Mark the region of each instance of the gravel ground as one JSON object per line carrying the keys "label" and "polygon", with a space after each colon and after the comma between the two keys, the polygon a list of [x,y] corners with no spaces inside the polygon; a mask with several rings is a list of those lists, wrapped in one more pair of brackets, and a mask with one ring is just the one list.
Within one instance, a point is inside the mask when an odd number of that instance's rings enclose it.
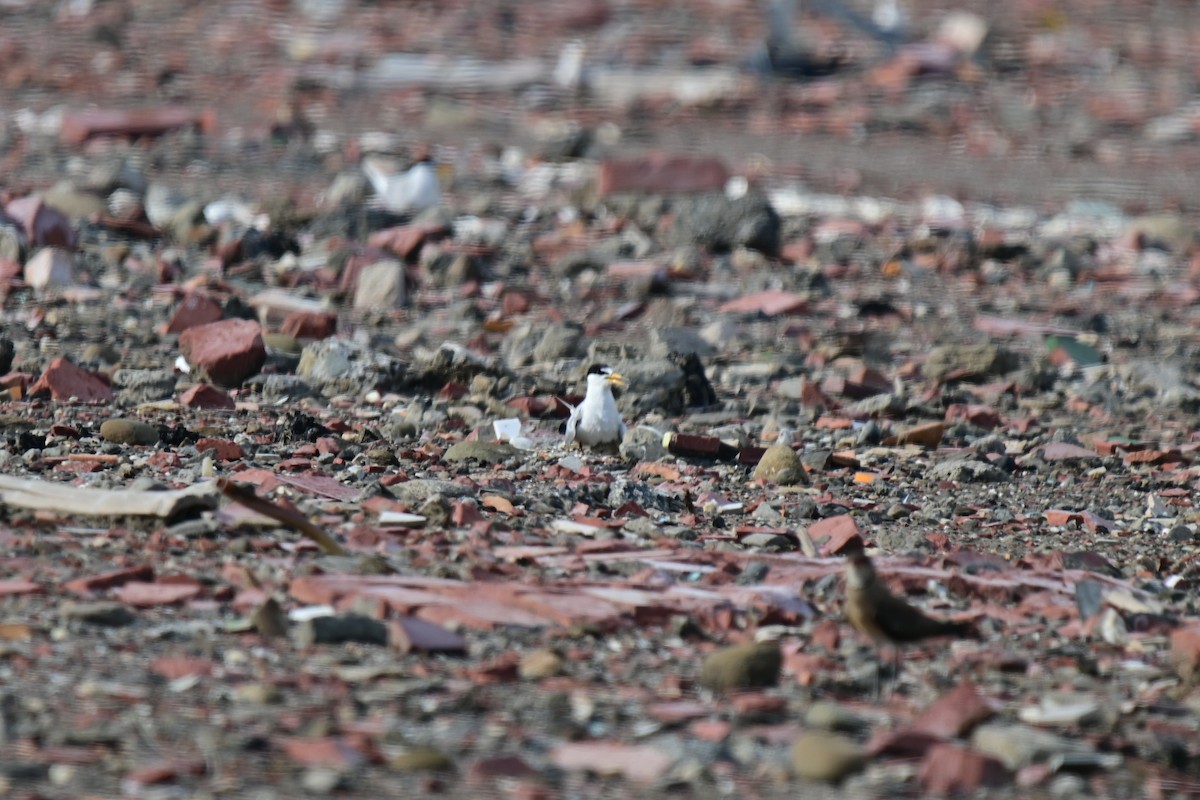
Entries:
{"label": "gravel ground", "polygon": [[[752,3],[377,4],[368,2],[5,4],[0,14],[0,282],[4,295],[0,359],[0,793],[16,798],[565,797],[1186,797],[1200,794],[1200,612],[1196,600],[1197,304],[1193,6],[1179,3],[972,4],[958,21],[931,3],[908,3],[907,45],[892,50],[828,14],[799,17],[793,33],[828,74],[799,80],[747,70],[764,38],[764,14]],[[879,648],[847,622],[846,556],[863,543],[891,594],[976,634]],[[604,447],[568,447],[561,432],[599,364],[624,377],[614,396],[628,432]],[[553,80],[555,60],[573,38],[586,45],[581,84]],[[441,186],[429,201],[399,199],[420,174]],[[459,86],[455,63],[469,56],[489,65]],[[437,69],[392,60],[393,53],[439,54]],[[720,88],[698,101],[683,85]]]}

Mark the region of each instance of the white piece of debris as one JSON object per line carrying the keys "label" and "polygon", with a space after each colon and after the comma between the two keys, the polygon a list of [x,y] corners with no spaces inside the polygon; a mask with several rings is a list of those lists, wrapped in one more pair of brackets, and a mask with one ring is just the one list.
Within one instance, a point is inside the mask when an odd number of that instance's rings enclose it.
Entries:
{"label": "white piece of debris", "polygon": [[379,524],[384,525],[393,525],[405,527],[422,527],[428,522],[427,518],[421,515],[404,512],[392,511],[382,511],[379,517]]}

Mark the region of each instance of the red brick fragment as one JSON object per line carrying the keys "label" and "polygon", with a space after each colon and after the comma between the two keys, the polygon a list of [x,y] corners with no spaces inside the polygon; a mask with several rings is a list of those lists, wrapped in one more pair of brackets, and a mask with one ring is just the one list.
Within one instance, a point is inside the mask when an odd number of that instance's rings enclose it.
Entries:
{"label": "red brick fragment", "polygon": [[175,310],[167,327],[167,333],[180,333],[191,328],[219,321],[225,314],[220,306],[203,292],[188,292]]}
{"label": "red brick fragment", "polygon": [[692,736],[703,741],[716,742],[724,741],[729,736],[733,729],[732,723],[724,720],[697,720],[688,725],[688,733]]}
{"label": "red brick fragment", "polygon": [[1200,622],[1194,622],[1186,627],[1181,627],[1171,632],[1170,637],[1170,657],[1172,663],[1185,681],[1190,681],[1196,677],[1200,668]]}
{"label": "red brick fragment", "polygon": [[69,146],[77,146],[95,137],[129,137],[158,136],[179,129],[194,127],[206,134],[214,133],[216,126],[216,115],[212,109],[199,111],[183,106],[164,106],[156,108],[133,110],[107,109],[92,108],[65,112],[59,131],[60,141]]}
{"label": "red brick fragment", "polygon": [[780,290],[768,290],[741,297],[724,303],[718,310],[723,313],[756,313],[769,317],[798,313],[802,312],[809,305],[807,299],[801,295]]}
{"label": "red brick fragment", "polygon": [[21,225],[31,247],[60,247],[69,250],[74,249],[76,242],[75,232],[66,214],[51,206],[46,205],[42,198],[35,196],[26,196],[8,202],[4,207],[4,214]]}
{"label": "red brick fragment", "polygon": [[115,570],[88,577],[79,578],[68,582],[63,586],[66,590],[76,594],[87,595],[132,581],[152,581],[154,577],[154,570],[149,564]]}
{"label": "red brick fragment", "polygon": [[388,251],[406,261],[414,256],[428,238],[445,233],[448,229],[438,222],[427,222],[393,227],[373,232],[368,239],[368,246]]}
{"label": "red brick fragment", "polygon": [[214,661],[206,658],[174,656],[162,656],[153,660],[149,666],[149,671],[169,681],[173,681],[184,677],[197,676],[207,676],[211,675],[216,665]]}
{"label": "red brick fragment", "polygon": [[281,332],[297,339],[307,339],[322,340],[334,335],[337,325],[337,315],[332,312],[306,311],[294,311],[285,318],[281,327]]}
{"label": "red brick fragment", "polygon": [[1085,459],[1092,459],[1099,458],[1099,454],[1092,450],[1067,442],[1051,442],[1040,449],[1041,456],[1044,460],[1049,461]]}
{"label": "red brick fragment", "polygon": [[730,178],[729,170],[721,160],[710,156],[674,156],[660,153],[630,158],[605,160],[600,166],[597,182],[597,188],[600,195],[628,192],[642,192],[664,194],[722,190]]}
{"label": "red brick fragment", "polygon": [[288,757],[297,763],[308,766],[322,766],[346,768],[355,766],[364,760],[363,753],[356,749],[348,739],[341,737],[324,737],[322,738],[291,738],[281,741],[281,747]]}
{"label": "red brick fragment", "polygon": [[212,410],[234,410],[236,405],[233,399],[224,391],[212,385],[202,383],[193,386],[183,392],[179,397],[180,404],[189,408]]}
{"label": "red brick fragment", "polygon": [[469,779],[476,782],[487,781],[504,778],[524,778],[531,777],[537,774],[536,770],[517,755],[499,755],[482,758],[471,764],[467,771],[467,775]]}
{"label": "red brick fragment", "polygon": [[179,344],[182,354],[193,367],[201,370],[215,383],[222,386],[237,386],[260,369],[266,358],[266,350],[258,323],[240,319],[227,319],[187,329],[180,335]]}
{"label": "red brick fragment", "polygon": [[30,389],[30,395],[49,393],[53,400],[60,401],[76,398],[81,402],[112,402],[114,395],[107,382],[98,375],[82,368],[69,361],[66,357],[60,356],[51,362],[39,378]]}
{"label": "red brick fragment", "polygon": [[978,693],[975,686],[970,681],[965,681],[957,687],[940,698],[924,711],[914,726],[915,730],[944,738],[955,738],[962,737],[976,725],[994,714],[994,710]]}
{"label": "red brick fragment", "polygon": [[729,700],[730,707],[738,717],[750,717],[771,716],[782,713],[786,709],[787,699],[779,695],[773,695],[760,692],[740,692],[733,695]]}
{"label": "red brick fragment", "polygon": [[501,309],[504,316],[509,317],[525,313],[529,310],[532,304],[532,297],[530,293],[510,289],[505,291],[502,296],[501,303]]}
{"label": "red brick fragment", "polygon": [[35,582],[17,578],[12,579],[0,580],[0,597],[29,594],[38,594],[44,592],[44,587]]}
{"label": "red brick fragment", "polygon": [[989,430],[998,427],[1001,423],[1000,413],[990,406],[979,404],[967,404],[955,403],[948,407],[944,418],[946,422],[964,420],[978,427]]}
{"label": "red brick fragment", "polygon": [[213,450],[217,458],[223,461],[233,461],[241,459],[245,456],[244,450],[237,443],[227,439],[211,437],[206,437],[198,440],[195,444],[196,450],[202,453]]}
{"label": "red brick fragment", "polygon": [[[169,759],[143,766],[133,770],[125,775],[123,784],[129,788],[144,787],[170,782],[182,777],[204,775],[207,771],[207,762],[202,759],[185,760]],[[61,763],[60,758],[54,761]]]}
{"label": "red brick fragment", "polygon": [[862,544],[862,540],[857,524],[852,516],[847,514],[842,514],[817,521],[810,525],[808,529],[810,536],[817,545],[823,557],[841,554],[850,543]]}
{"label": "red brick fragment", "polygon": [[1004,785],[1008,780],[1008,772],[999,761],[967,748],[950,744],[938,744],[928,749],[920,767],[918,777],[926,793],[937,795],[971,795],[980,787],[992,787]]}
{"label": "red brick fragment", "polygon": [[866,744],[864,749],[868,755],[872,757],[885,755],[894,757],[914,759],[923,757],[929,749],[943,742],[941,737],[909,727],[899,729],[878,731]]}
{"label": "red brick fragment", "polygon": [[113,596],[118,600],[129,605],[142,608],[163,605],[172,605],[194,597],[200,593],[202,587],[197,584],[181,584],[154,582],[131,581],[114,590]]}

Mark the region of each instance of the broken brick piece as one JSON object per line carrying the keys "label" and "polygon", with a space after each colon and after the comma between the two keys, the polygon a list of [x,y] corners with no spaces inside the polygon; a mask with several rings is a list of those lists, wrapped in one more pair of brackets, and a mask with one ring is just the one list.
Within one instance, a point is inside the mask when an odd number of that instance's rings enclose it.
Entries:
{"label": "broken brick piece", "polygon": [[192,366],[201,370],[215,383],[222,386],[236,387],[259,370],[267,357],[259,323],[240,319],[227,319],[187,329],[180,335],[179,344],[181,352]]}
{"label": "broken brick piece", "polygon": [[49,393],[52,399],[58,401],[65,401],[73,398],[81,402],[111,402],[115,397],[109,385],[98,375],[82,368],[69,361],[66,357],[60,356],[51,362],[39,378],[30,389],[30,395]]}
{"label": "broken brick piece", "polygon": [[660,153],[621,159],[608,159],[601,164],[597,178],[597,189],[601,196],[629,192],[642,192],[662,194],[723,190],[730,177],[728,169],[720,159],[709,156],[674,156]]}
{"label": "broken brick piece", "polygon": [[337,324],[337,316],[332,312],[302,311],[294,311],[287,316],[281,326],[281,332],[297,339],[307,339],[322,340],[334,335]]}
{"label": "broken brick piece", "polygon": [[175,310],[167,327],[167,333],[180,333],[191,328],[219,321],[223,318],[224,313],[220,305],[206,295],[200,292],[188,292]]}
{"label": "broken brick piece", "polygon": [[199,409],[216,410],[234,410],[236,405],[233,399],[224,391],[209,384],[197,384],[183,392],[179,397],[180,404],[186,407]]}

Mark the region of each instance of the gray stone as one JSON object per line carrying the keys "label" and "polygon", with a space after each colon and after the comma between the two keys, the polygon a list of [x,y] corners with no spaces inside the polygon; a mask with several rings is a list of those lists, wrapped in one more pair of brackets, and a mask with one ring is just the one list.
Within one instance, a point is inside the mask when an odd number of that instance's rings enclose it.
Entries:
{"label": "gray stone", "polygon": [[927,473],[928,479],[935,481],[947,480],[958,482],[965,482],[982,483],[1007,481],[1009,477],[1004,471],[990,464],[974,460],[952,460],[939,463],[930,468]]}
{"label": "gray stone", "polygon": [[536,362],[548,362],[577,357],[582,353],[583,328],[576,323],[562,322],[547,325],[541,338],[533,349],[532,356]]}
{"label": "gray stone", "polygon": [[453,463],[459,463],[473,461],[487,465],[498,463],[518,455],[522,452],[507,443],[476,441],[461,441],[450,447],[443,455],[443,460]]}
{"label": "gray stone", "polygon": [[754,469],[753,476],[756,480],[763,480],[775,484],[784,485],[807,484],[809,480],[799,456],[791,446],[786,444],[777,444],[768,448]]}
{"label": "gray stone", "polygon": [[851,710],[841,705],[831,701],[817,701],[805,713],[804,724],[809,727],[833,731],[843,731],[850,732],[857,731],[866,727],[866,721]]}
{"label": "gray stone", "polygon": [[1094,749],[1082,740],[1066,738],[1028,725],[998,722],[981,725],[971,735],[971,747],[998,760],[1011,770],[1017,770],[1036,762],[1043,761],[1055,756],[1091,753]]}
{"label": "gray stone", "polygon": [[922,371],[925,377],[934,381],[940,381],[953,373],[958,380],[980,380],[995,376],[1001,376],[1018,368],[1020,364],[1017,354],[992,344],[979,344],[977,345],[947,345],[934,348],[922,366]]}
{"label": "gray stone", "polygon": [[777,682],[782,664],[782,653],[777,642],[769,641],[732,646],[713,652],[703,660],[699,680],[700,685],[713,691],[722,692],[731,690],[774,686]]}
{"label": "gray stone", "polygon": [[676,218],[674,229],[678,244],[692,244],[720,251],[731,251],[738,247],[745,247],[773,256],[778,254],[780,247],[781,219],[763,194],[749,193],[739,198],[730,198],[723,193],[710,193],[692,199],[680,201],[675,209]]}
{"label": "gray stone", "polygon": [[786,536],[769,533],[755,533],[743,537],[739,542],[745,547],[757,550],[780,550],[787,551],[796,549],[797,545],[796,541]]}
{"label": "gray stone", "polygon": [[93,192],[80,189],[70,180],[64,180],[57,183],[42,194],[42,199],[47,205],[60,211],[73,219],[82,219],[92,215],[105,213],[107,209],[104,198]]}
{"label": "gray stone", "polygon": [[362,268],[358,277],[358,282],[352,306],[357,310],[389,310],[403,305],[405,301],[405,269],[401,262],[389,259],[373,263]]}
{"label": "gray stone", "polygon": [[780,525],[784,523],[784,517],[782,513],[768,503],[762,502],[756,508],[752,516],[754,520],[770,525]]}
{"label": "gray stone", "polygon": [[631,461],[656,461],[667,456],[667,451],[662,442],[663,434],[657,430],[646,426],[640,426],[628,429],[619,447],[620,455],[624,458]]}
{"label": "gray stone", "polygon": [[932,548],[927,538],[927,532],[916,528],[891,526],[881,526],[874,533],[876,543],[881,550],[890,553],[906,553],[914,551],[929,552]]}
{"label": "gray stone", "polygon": [[803,399],[803,393],[805,386],[810,380],[802,376],[798,376],[781,380],[774,388],[774,393],[779,397],[791,400],[799,401]]}
{"label": "gray stone", "polygon": [[347,339],[335,337],[307,344],[301,353],[297,369],[298,376],[327,396],[335,394],[353,394],[360,395],[372,389],[386,390],[392,385],[400,382],[405,372],[403,365],[386,355]]}
{"label": "gray stone", "polygon": [[159,434],[157,428],[140,420],[120,418],[106,420],[99,428],[99,434],[102,439],[118,444],[139,445],[151,445],[157,443],[159,439]]}
{"label": "gray stone", "polygon": [[174,396],[178,378],[169,370],[149,369],[119,369],[112,374],[112,383],[119,391],[119,396],[122,401],[134,405],[168,399]]}
{"label": "gray stone", "polygon": [[397,500],[408,505],[419,504],[437,495],[454,498],[468,496],[474,493],[472,489],[459,483],[447,480],[435,479],[413,479],[390,487]]}
{"label": "gray stone", "polygon": [[813,730],[800,734],[794,742],[791,751],[792,772],[798,777],[809,780],[831,782],[837,782],[862,768],[867,761],[860,747],[850,739],[829,732]]}
{"label": "gray stone", "polygon": [[649,539],[658,537],[663,535],[663,531],[654,521],[647,517],[638,516],[634,516],[623,526],[622,531],[629,534],[643,538]]}
{"label": "gray stone", "polygon": [[166,233],[168,237],[177,242],[189,242],[204,223],[204,203],[164,185],[155,183],[149,186],[146,191],[143,203],[146,216],[153,225]]}
{"label": "gray stone", "polygon": [[699,331],[690,328],[676,327],[666,327],[664,328],[653,328],[650,333],[647,355],[658,358],[665,358],[673,354],[683,354],[694,353],[703,358],[710,358],[718,352],[718,348],[707,340]]}

